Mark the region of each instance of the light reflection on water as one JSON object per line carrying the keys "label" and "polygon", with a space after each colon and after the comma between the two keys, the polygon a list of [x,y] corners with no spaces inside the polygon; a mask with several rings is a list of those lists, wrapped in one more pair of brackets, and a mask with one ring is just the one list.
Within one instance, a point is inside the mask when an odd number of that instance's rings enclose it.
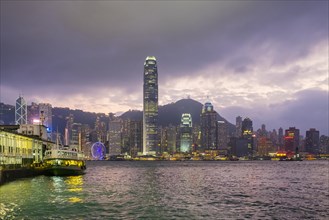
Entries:
{"label": "light reflection on water", "polygon": [[208,162],[197,161],[191,162],[122,162],[98,161],[100,162],[88,162],[86,174],[82,176],[66,177],[51,177],[41,176],[30,179],[21,180],[6,184],[0,187],[0,219],[103,219],[136,219],[140,218],[153,219],[235,219],[239,218],[266,219],[324,219],[328,218],[329,200],[329,186],[328,161],[280,162],[276,161]]}

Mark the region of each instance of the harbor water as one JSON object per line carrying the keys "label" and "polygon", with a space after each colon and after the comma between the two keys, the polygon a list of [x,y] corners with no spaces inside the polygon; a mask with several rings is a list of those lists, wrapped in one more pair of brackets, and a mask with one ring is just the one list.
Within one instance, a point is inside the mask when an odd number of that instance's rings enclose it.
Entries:
{"label": "harbor water", "polygon": [[33,178],[20,179],[0,186],[0,219],[249,219],[329,219],[329,161],[220,161],[216,162],[198,161],[115,161],[89,161],[87,165],[87,172],[84,176],[61,177],[38,176]]}

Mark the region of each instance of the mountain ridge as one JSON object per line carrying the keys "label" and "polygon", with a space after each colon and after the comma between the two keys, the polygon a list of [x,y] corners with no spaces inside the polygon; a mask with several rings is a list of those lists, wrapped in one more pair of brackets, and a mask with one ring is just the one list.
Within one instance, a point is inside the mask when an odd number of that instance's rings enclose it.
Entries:
{"label": "mountain ridge", "polygon": [[[203,104],[197,101],[190,98],[185,99],[181,99],[175,102],[170,103],[159,107],[159,126],[167,126],[170,124],[175,125],[179,125],[181,120],[181,115],[184,113],[190,113],[192,117],[192,124],[200,124],[200,115],[202,110]],[[59,107],[53,107],[52,111],[53,117],[53,129],[54,131],[58,130],[59,132],[64,133],[65,128],[66,124],[66,117],[73,113],[75,123],[87,124],[93,129],[97,116],[99,116],[101,121],[105,122],[108,126],[108,119],[107,114],[104,113],[86,112],[82,110]],[[0,118],[4,124],[14,124],[15,116],[15,107],[1,103],[0,114]],[[124,119],[139,120],[143,119],[142,111],[138,110],[129,110],[117,117]],[[224,118],[217,113],[218,120],[222,120],[228,123],[228,129],[230,133],[234,132],[235,126],[229,122]]]}
{"label": "mountain ridge", "polygon": [[[170,124],[175,125],[179,125],[181,120],[181,115],[184,113],[190,113],[192,117],[192,124],[200,124],[200,117],[202,110],[203,104],[197,101],[190,98],[185,99],[181,99],[175,102],[164,105],[159,107],[159,125],[163,126],[167,126]],[[123,119],[142,120],[143,115],[142,111],[136,110],[132,110],[124,113],[119,117]],[[235,129],[235,126],[219,114],[217,112],[217,119],[220,121],[224,121],[228,123],[228,129],[230,133],[233,133]]]}

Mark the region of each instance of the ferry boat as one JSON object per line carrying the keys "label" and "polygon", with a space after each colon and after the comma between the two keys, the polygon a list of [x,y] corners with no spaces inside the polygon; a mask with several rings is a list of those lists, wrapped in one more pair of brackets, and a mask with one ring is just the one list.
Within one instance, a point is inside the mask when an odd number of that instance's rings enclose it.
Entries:
{"label": "ferry boat", "polygon": [[85,170],[86,170],[86,166],[83,153],[78,151],[74,148],[64,147],[60,148],[55,148],[48,150],[46,150],[43,162],[44,170],[44,174],[46,175],[57,176],[69,176],[80,175],[84,174]]}

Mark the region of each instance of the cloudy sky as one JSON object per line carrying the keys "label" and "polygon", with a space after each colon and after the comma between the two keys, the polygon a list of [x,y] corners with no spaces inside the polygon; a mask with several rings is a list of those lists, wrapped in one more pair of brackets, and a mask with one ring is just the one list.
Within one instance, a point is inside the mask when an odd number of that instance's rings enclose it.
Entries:
{"label": "cloudy sky", "polygon": [[305,130],[315,126],[323,134],[328,134],[328,1],[171,1],[1,1],[1,86],[0,101],[11,105],[21,93],[28,103],[35,102],[48,102],[57,107],[68,107],[88,111],[109,113],[114,112],[121,113],[130,109],[142,109],[143,62],[148,55],[156,56],[158,61],[159,83],[159,102],[161,106],[189,96],[202,103],[210,100],[219,114],[235,124],[235,116],[249,117],[254,121],[255,130],[263,123],[270,129],[293,126],[301,129],[304,135]]}

